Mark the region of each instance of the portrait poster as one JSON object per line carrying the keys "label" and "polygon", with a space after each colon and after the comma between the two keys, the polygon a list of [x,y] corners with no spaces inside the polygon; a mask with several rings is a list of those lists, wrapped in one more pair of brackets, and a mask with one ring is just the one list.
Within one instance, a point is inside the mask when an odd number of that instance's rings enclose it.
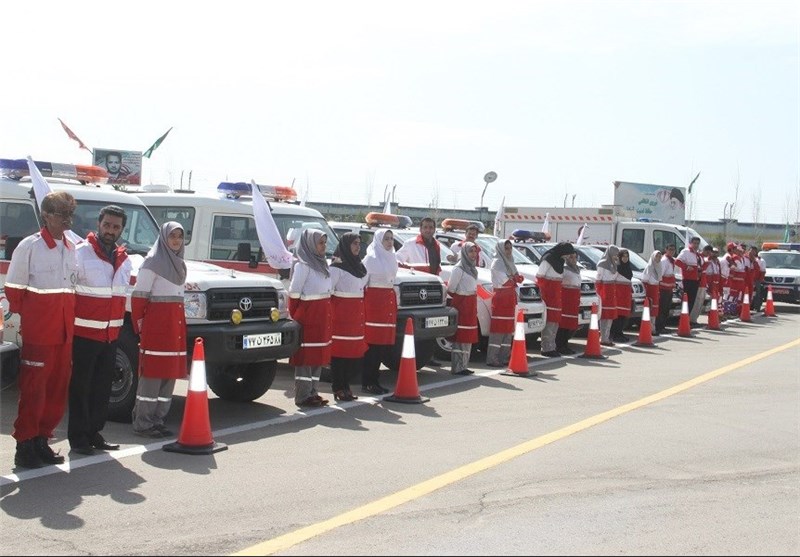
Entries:
{"label": "portrait poster", "polygon": [[142,152],[99,148],[95,148],[94,153],[93,164],[107,170],[108,174],[108,184],[117,185],[141,185]]}
{"label": "portrait poster", "polygon": [[614,204],[625,210],[633,212],[637,218],[646,218],[661,222],[677,224],[685,224],[685,210],[686,188],[649,184],[615,181]]}

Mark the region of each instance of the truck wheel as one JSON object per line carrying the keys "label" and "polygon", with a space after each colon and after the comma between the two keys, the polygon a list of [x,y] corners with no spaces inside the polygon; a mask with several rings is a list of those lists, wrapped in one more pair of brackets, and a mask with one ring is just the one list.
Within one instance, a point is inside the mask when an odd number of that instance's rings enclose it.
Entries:
{"label": "truck wheel", "polygon": [[275,379],[277,368],[277,361],[268,361],[246,364],[233,364],[216,366],[208,372],[208,384],[211,390],[221,399],[240,402],[246,402],[256,400],[267,392]]}
{"label": "truck wheel", "polygon": [[128,423],[132,422],[132,411],[134,407],[138,382],[138,339],[127,324],[121,331],[117,347],[115,365],[113,372],[112,387],[108,410],[108,419],[115,422]]}
{"label": "truck wheel", "polygon": [[436,359],[446,361],[450,361],[451,357],[452,348],[452,344],[447,338],[443,337],[439,337],[434,340],[435,344],[435,348],[434,355]]}
{"label": "truck wheel", "polygon": [[[436,344],[434,339],[426,340],[415,340],[416,369],[418,370],[425,366],[433,357]],[[402,354],[402,341],[392,346],[391,354],[387,359],[383,361],[383,364],[393,371],[398,371]],[[449,353],[447,357],[449,360]]]}

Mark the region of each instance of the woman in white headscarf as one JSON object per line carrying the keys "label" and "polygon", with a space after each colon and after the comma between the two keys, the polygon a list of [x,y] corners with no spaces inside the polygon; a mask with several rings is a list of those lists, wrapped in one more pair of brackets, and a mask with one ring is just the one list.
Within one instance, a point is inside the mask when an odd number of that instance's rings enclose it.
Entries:
{"label": "woman in white headscarf", "polygon": [[558,329],[556,335],[556,349],[560,354],[571,355],[576,352],[569,347],[569,340],[579,327],[578,313],[580,309],[581,286],[582,280],[577,260],[577,252],[573,252],[566,257],[562,276],[561,289],[561,312]]}
{"label": "woman in white headscarf", "polygon": [[601,311],[599,324],[601,345],[613,347],[614,343],[611,339],[611,325],[618,315],[617,311],[616,294],[617,271],[619,248],[611,244],[597,264],[596,285],[596,290],[601,302]]}
{"label": "woman in white headscarf", "polygon": [[505,367],[509,363],[515,325],[515,314],[517,302],[517,284],[523,281],[523,277],[519,274],[513,259],[513,245],[511,241],[502,239],[497,242],[494,257],[490,265],[493,290],[491,302],[491,316],[490,331],[486,361],[487,365],[494,367]]}
{"label": "woman in white headscarf", "polygon": [[398,268],[395,252],[393,232],[389,229],[378,229],[375,233],[372,241],[367,248],[363,264],[367,271],[367,285],[365,289],[365,315],[366,319],[365,336],[368,348],[364,358],[362,377],[362,389],[365,393],[379,395],[390,392],[379,383],[379,370],[382,361],[389,361],[396,338],[397,301],[394,289],[394,283]]}
{"label": "woman in white headscarf", "polygon": [[295,404],[299,407],[320,407],[327,404],[328,400],[321,397],[317,390],[322,368],[330,364],[331,358],[332,325],[331,298],[332,286],[331,275],[325,255],[327,235],[318,229],[308,228],[302,232],[297,249],[298,260],[292,271],[289,289],[289,308],[291,317],[302,325],[301,347],[290,357],[289,364],[295,366]]}
{"label": "woman in white headscarf", "polygon": [[172,221],[162,224],[158,238],[141,265],[131,299],[131,315],[134,331],[140,335],[139,376],[136,400],[132,415],[134,432],[139,435],[154,438],[172,436],[172,432],[167,429],[164,422],[169,410],[176,379],[185,377],[187,368],[186,350],[187,346],[184,306],[184,284],[186,276],[186,265],[184,261],[184,230],[181,224]]}
{"label": "woman in white headscarf", "polygon": [[477,279],[478,273],[476,265],[478,255],[477,246],[471,242],[465,242],[459,255],[459,261],[453,268],[448,283],[447,290],[451,297],[451,305],[458,310],[458,321],[457,330],[454,336],[449,338],[452,344],[451,361],[451,373],[461,375],[468,375],[473,373],[468,367],[472,345],[478,341],[477,302]]}
{"label": "woman in white headscarf", "polygon": [[[662,268],[661,261],[663,255],[661,251],[655,249],[652,253],[642,273],[642,281],[644,284],[646,297],[648,301],[650,314],[652,316],[657,316],[659,312],[660,287]],[[660,333],[653,329],[652,334],[657,337]]]}

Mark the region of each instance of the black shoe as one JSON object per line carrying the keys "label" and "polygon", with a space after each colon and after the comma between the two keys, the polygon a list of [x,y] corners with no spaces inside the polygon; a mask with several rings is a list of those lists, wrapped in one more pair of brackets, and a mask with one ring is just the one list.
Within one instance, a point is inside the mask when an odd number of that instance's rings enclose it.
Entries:
{"label": "black shoe", "polygon": [[434,367],[441,367],[443,364],[439,360],[432,358],[428,363],[427,365]]}
{"label": "black shoe", "polygon": [[91,456],[95,454],[95,449],[90,445],[77,445],[71,447],[70,451],[82,455]]}
{"label": "black shoe", "polygon": [[577,352],[568,347],[563,347],[558,349],[558,352],[563,355],[573,355]]}
{"label": "black shoe", "polygon": [[375,395],[381,395],[386,394],[390,391],[378,384],[372,385],[366,385],[362,386],[362,392]]}
{"label": "black shoe", "polygon": [[609,341],[605,342],[601,341],[600,344],[603,346],[611,347],[616,345],[615,344],[613,341]]}
{"label": "black shoe", "polygon": [[625,343],[629,341],[630,340],[627,336],[623,335],[618,335],[611,338],[615,342]]}
{"label": "black shoe", "polygon": [[541,355],[548,358],[559,357],[561,356],[561,353],[556,350],[546,352],[542,352]]}
{"label": "black shoe", "polygon": [[152,426],[157,430],[165,437],[169,437],[175,435],[174,432],[162,424],[157,424],[159,425]]}
{"label": "black shoe", "polygon": [[33,440],[36,451],[41,461],[46,464],[60,464],[64,463],[65,459],[64,457],[54,452],[50,446],[49,446],[47,438],[39,436]]}
{"label": "black shoe", "polygon": [[450,372],[455,375],[460,375],[464,376],[473,374],[474,373],[472,370],[466,369],[462,369],[464,370]]}
{"label": "black shoe", "polygon": [[93,438],[90,444],[94,449],[105,451],[112,451],[119,450],[120,445],[106,442],[101,434],[97,433]]}
{"label": "black shoe", "polygon": [[35,439],[31,439],[17,443],[17,446],[14,461],[16,466],[22,468],[30,468],[28,469],[40,468],[47,465],[46,464],[39,455],[35,443]]}

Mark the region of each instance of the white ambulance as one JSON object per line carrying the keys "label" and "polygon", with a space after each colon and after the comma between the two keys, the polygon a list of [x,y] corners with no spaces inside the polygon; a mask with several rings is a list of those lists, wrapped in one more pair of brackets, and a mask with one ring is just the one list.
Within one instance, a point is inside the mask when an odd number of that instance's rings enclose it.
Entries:
{"label": "white ambulance", "polygon": [[[190,355],[196,337],[204,338],[208,386],[221,398],[239,401],[254,401],[268,391],[275,377],[278,360],[288,357],[298,349],[300,337],[300,325],[288,317],[288,293],[280,281],[261,275],[237,271],[199,262],[187,261],[188,271],[185,286],[185,307],[187,327],[187,346]],[[30,179],[19,175],[19,160],[0,159],[0,301],[5,323],[3,350],[3,375],[5,384],[12,380],[18,364],[18,349],[24,338],[19,333],[19,315],[10,313],[3,287],[13,250],[23,238],[39,230],[42,226]],[[159,226],[140,198],[104,185],[83,185],[73,180],[47,179],[53,190],[69,191],[78,201],[72,229],[82,237],[96,229],[99,211],[104,205],[115,204],[127,212],[127,224],[121,238],[134,264],[134,273],[158,236]],[[138,339],[132,330],[129,314],[120,335],[113,386],[109,407],[109,419],[130,422],[138,378]],[[9,166],[16,169],[15,178],[10,177]]]}

